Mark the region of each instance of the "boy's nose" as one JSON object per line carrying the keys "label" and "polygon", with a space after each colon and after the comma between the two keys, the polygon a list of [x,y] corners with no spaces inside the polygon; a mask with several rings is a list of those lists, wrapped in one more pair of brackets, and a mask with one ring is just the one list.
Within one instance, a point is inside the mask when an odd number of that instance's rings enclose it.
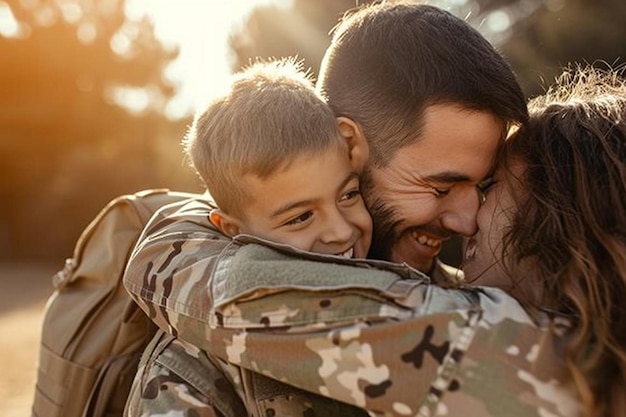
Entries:
{"label": "boy's nose", "polygon": [[336,212],[329,216],[324,226],[324,230],[321,234],[320,239],[323,243],[329,244],[334,243],[344,243],[350,241],[353,235],[353,227],[340,212]]}

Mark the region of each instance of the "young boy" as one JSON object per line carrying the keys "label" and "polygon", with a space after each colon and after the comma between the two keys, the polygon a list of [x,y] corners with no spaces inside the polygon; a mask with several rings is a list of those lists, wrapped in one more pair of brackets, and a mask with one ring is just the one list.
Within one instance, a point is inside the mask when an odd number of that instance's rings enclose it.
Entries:
{"label": "young boy", "polygon": [[211,222],[227,235],[248,234],[308,251],[347,257],[365,258],[371,242],[372,223],[361,196],[358,175],[362,165],[362,150],[349,142],[353,127],[348,120],[335,118],[333,112],[316,93],[309,77],[292,58],[266,63],[257,63],[235,76],[227,94],[212,101],[206,109],[196,117],[184,142],[185,148],[196,170],[204,181],[210,194],[219,208],[210,213]]}
{"label": "young boy", "polygon": [[[365,258],[371,242],[372,222],[361,196],[358,175],[365,163],[366,151],[352,140],[356,126],[346,119],[335,117],[332,111],[315,92],[311,80],[293,59],[254,64],[235,76],[227,94],[214,100],[194,121],[184,140],[185,149],[218,208],[209,213],[211,222],[229,237],[244,233],[302,250],[351,258]],[[304,415],[318,411],[326,415],[362,416],[362,410],[339,404],[256,375],[249,380],[235,369],[175,338],[159,344],[142,359],[126,406],[125,417],[153,415],[176,411],[193,412],[199,416],[280,415]],[[235,381],[245,382],[231,385],[229,378]]]}

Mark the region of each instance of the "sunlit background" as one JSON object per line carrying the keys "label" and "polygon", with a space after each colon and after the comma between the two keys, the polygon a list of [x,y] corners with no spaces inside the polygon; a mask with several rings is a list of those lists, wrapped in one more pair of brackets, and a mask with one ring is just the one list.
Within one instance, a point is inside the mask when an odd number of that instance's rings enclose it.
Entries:
{"label": "sunlit background", "polygon": [[[101,208],[115,196],[149,188],[166,188],[195,192],[203,191],[200,182],[183,160],[180,143],[193,113],[224,87],[229,74],[258,57],[298,56],[316,73],[332,28],[346,10],[358,4],[355,0],[0,0],[0,257],[0,370],[0,416],[27,415],[32,398],[41,309],[51,290],[50,277],[70,254],[80,233]],[[431,0],[435,4],[467,20],[499,48],[513,66],[528,97],[536,94],[569,62],[580,61],[620,65],[626,56],[626,4],[625,0]]]}
{"label": "sunlit background", "polygon": [[[236,58],[228,45],[228,36],[231,31],[242,27],[247,16],[254,8],[268,6],[286,8],[291,5],[291,0],[129,0],[126,4],[126,16],[130,19],[140,19],[147,15],[154,24],[155,36],[166,45],[170,44],[179,48],[179,55],[165,70],[165,76],[176,85],[176,93],[167,104],[165,110],[167,116],[175,118],[185,117],[203,105],[209,99],[220,92],[232,71]],[[138,96],[136,103],[139,109],[146,104],[145,97]],[[132,107],[132,98],[127,104]]]}
{"label": "sunlit background", "polygon": [[[211,96],[217,93],[231,72],[234,59],[232,51],[228,48],[228,35],[230,31],[242,25],[246,16],[255,8],[271,5],[283,8],[291,5],[290,0],[130,0],[126,1],[91,2],[90,9],[94,5],[103,12],[108,8],[123,6],[124,15],[129,22],[110,38],[111,50],[121,56],[128,53],[137,29],[131,24],[147,18],[151,21],[156,39],[166,48],[175,47],[180,53],[164,68],[163,75],[177,90],[165,105],[164,114],[171,118],[181,118],[187,116],[203,104]],[[59,1],[54,5],[46,5],[42,2],[27,0],[18,3],[32,10],[36,22],[44,26],[54,24],[57,19],[62,19],[69,23],[77,23],[76,36],[82,43],[89,44],[98,36],[98,28],[93,22],[81,21],[85,14],[85,1]],[[109,93],[114,101],[134,113],[142,113],[153,105],[149,90],[144,88],[118,87]],[[17,21],[8,3],[0,0],[0,35],[10,38],[22,39],[27,37],[33,29],[26,24]]]}

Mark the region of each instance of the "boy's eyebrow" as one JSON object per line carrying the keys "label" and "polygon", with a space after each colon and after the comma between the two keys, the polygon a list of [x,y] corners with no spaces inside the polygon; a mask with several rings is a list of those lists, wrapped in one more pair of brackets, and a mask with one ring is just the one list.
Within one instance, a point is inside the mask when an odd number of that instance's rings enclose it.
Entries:
{"label": "boy's eyebrow", "polygon": [[[310,199],[308,200],[303,200],[295,202],[290,202],[285,204],[281,206],[270,214],[270,217],[273,218],[291,210],[303,206],[311,205],[314,201],[314,199]],[[356,178],[359,178],[358,174],[354,172],[350,172],[344,179],[340,184],[339,189],[341,189],[347,185],[351,181]]]}

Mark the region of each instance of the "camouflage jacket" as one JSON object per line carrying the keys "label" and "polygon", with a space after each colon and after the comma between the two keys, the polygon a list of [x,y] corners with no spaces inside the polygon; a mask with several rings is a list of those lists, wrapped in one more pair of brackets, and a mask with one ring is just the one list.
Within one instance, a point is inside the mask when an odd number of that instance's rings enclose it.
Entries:
{"label": "camouflage jacket", "polygon": [[251,237],[242,236],[231,240],[218,233],[208,221],[209,205],[198,201],[168,206],[152,219],[129,261],[125,277],[126,288],[158,326],[170,333],[230,363],[306,390],[363,408],[374,416],[424,416],[449,415],[494,416],[580,416],[581,407],[558,348],[567,323],[546,316],[537,325],[513,298],[496,289],[472,287],[450,290],[431,285],[428,278],[407,266],[378,261],[354,260],[303,252],[276,245],[270,247]]}

